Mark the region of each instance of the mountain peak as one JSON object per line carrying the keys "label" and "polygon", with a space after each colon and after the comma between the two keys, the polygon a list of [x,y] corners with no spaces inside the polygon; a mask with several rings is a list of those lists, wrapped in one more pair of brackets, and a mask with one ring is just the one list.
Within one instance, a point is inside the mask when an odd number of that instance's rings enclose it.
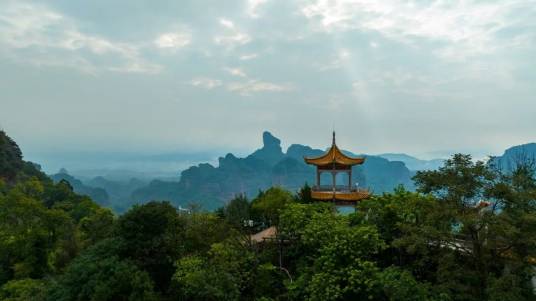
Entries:
{"label": "mountain peak", "polygon": [[527,143],[520,145],[514,146],[509,148],[504,151],[503,155],[492,158],[492,164],[501,169],[507,171],[512,171],[521,164],[529,163],[535,161],[536,157],[536,143]]}
{"label": "mountain peak", "polygon": [[280,149],[281,140],[272,135],[269,131],[264,131],[263,134],[263,147],[266,148],[272,148],[277,147]]}
{"label": "mountain peak", "polygon": [[264,161],[270,165],[274,165],[275,164],[284,157],[284,153],[282,151],[281,144],[281,140],[277,138],[267,131],[263,131],[263,147],[257,150],[248,157],[253,158],[259,159]]}
{"label": "mountain peak", "polygon": [[516,145],[518,146],[513,146],[505,150],[503,156],[513,153],[529,153],[536,152],[536,143],[525,143],[527,144]]}

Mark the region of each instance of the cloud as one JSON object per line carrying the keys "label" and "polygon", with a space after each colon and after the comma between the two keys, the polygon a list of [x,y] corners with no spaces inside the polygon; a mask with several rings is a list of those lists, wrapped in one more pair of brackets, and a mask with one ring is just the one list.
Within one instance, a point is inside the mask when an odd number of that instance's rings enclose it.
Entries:
{"label": "cloud", "polygon": [[217,79],[206,78],[202,77],[203,78],[197,78],[193,79],[189,82],[187,83],[195,87],[198,87],[210,90],[220,86],[222,85],[222,81]]}
{"label": "cloud", "polygon": [[228,72],[230,74],[234,76],[241,77],[247,77],[247,75],[242,69],[238,68],[224,68],[224,70]]}
{"label": "cloud", "polygon": [[225,29],[226,33],[221,35],[214,36],[214,41],[217,45],[221,45],[230,48],[247,44],[251,41],[251,37],[247,34],[239,30],[232,21],[223,18],[219,20],[220,25]]}
{"label": "cloud", "polygon": [[[536,24],[532,16],[519,13],[525,10],[534,10],[535,1],[508,2],[504,1],[499,2],[477,1],[458,1],[450,2],[436,1],[429,4],[421,1],[400,1],[390,0],[384,1],[362,0],[318,0],[313,3],[304,4],[301,9],[304,16],[317,24],[318,29],[329,32],[336,32],[354,30],[361,30],[377,32],[390,39],[406,43],[416,43],[417,39],[426,39],[444,42],[448,45],[436,53],[444,58],[462,58],[492,52],[498,48],[509,45],[512,40],[502,43],[497,37],[498,33],[508,28],[517,26],[521,23]],[[517,14],[520,18],[511,18]],[[456,47],[457,51],[451,48]]]}
{"label": "cloud", "polygon": [[220,25],[226,28],[234,30],[235,28],[235,26],[233,22],[229,20],[222,18],[219,21]]}
{"label": "cloud", "polygon": [[284,92],[293,90],[293,87],[289,85],[282,85],[253,79],[245,82],[232,82],[227,85],[227,89],[232,92],[236,92],[243,96],[248,96],[254,93],[261,92]]}
{"label": "cloud", "polygon": [[259,18],[258,10],[260,6],[261,6],[267,2],[269,1],[267,0],[248,0],[247,3],[246,13],[249,17],[254,18]]}
{"label": "cloud", "polygon": [[[81,31],[74,21],[43,5],[9,1],[0,5],[0,21],[3,25],[0,29],[0,40],[4,53],[16,61],[22,63],[29,63],[40,66],[44,65],[68,67],[85,72],[95,73],[99,70],[142,73],[157,73],[161,70],[161,66],[148,62],[141,56],[139,46],[131,43],[114,41],[97,35],[87,34]],[[74,62],[84,62],[81,66]]]}
{"label": "cloud", "polygon": [[242,55],[238,58],[241,60],[244,60],[245,61],[254,59],[258,57],[258,54],[252,53],[253,54],[248,54]]}
{"label": "cloud", "polygon": [[155,39],[154,43],[156,47],[166,49],[177,49],[185,47],[191,43],[191,34],[184,32],[170,32],[161,34]]}
{"label": "cloud", "polygon": [[[2,94],[0,120],[27,141],[71,131],[73,136],[62,139],[97,147],[108,147],[122,137],[144,142],[140,148],[176,143],[172,147],[191,147],[194,140],[178,140],[165,133],[197,133],[209,133],[214,140],[203,138],[197,143],[212,147],[254,147],[257,142],[242,132],[246,124],[250,135],[267,127],[285,134],[288,141],[299,139],[309,144],[324,145],[317,133],[331,127],[331,119],[336,117],[338,126],[350,129],[367,128],[362,144],[355,142],[355,148],[361,151],[403,149],[417,151],[450,148],[483,142],[485,148],[530,141],[535,131],[536,62],[534,58],[536,42],[536,0],[472,1],[370,0],[212,1],[208,10],[205,1],[192,0],[167,2],[155,1],[142,9],[136,5],[110,5],[106,1],[0,0],[0,83]],[[109,143],[76,138],[75,128],[64,129],[65,122],[54,124],[52,120],[66,120],[69,111],[89,112],[69,121],[89,126],[91,137],[111,137]],[[28,120],[40,120],[45,114],[51,120],[48,135],[37,135]],[[104,126],[97,130],[90,125],[122,123],[127,131],[114,135]],[[305,131],[292,127],[297,121],[320,120]],[[150,129],[140,129],[139,120],[150,120]],[[240,112],[231,123],[224,116]],[[443,138],[454,132],[461,134],[447,141]],[[78,76],[80,72],[96,76],[92,78]],[[257,121],[260,113],[272,117]],[[239,141],[229,133],[242,133]],[[116,114],[126,107],[130,114]],[[176,120],[177,112],[183,112],[183,118]],[[170,126],[175,131],[157,131]],[[148,115],[147,104],[155,111]],[[484,124],[480,131],[472,125]],[[199,111],[210,116],[201,119]],[[154,76],[129,76],[134,73]]]}
{"label": "cloud", "polygon": [[321,64],[317,63],[315,65],[319,71],[323,71],[335,69],[339,69],[349,63],[349,60],[351,56],[351,52],[347,49],[343,48],[339,49],[334,59],[333,59],[329,62],[325,64]]}
{"label": "cloud", "polygon": [[[231,92],[236,93],[242,96],[250,96],[253,94],[263,92],[285,92],[290,91],[294,89],[292,85],[286,84],[278,84],[270,82],[258,80],[259,79],[247,79],[242,82],[230,82],[226,83],[218,79],[214,79],[206,77],[197,77],[186,83],[192,86],[205,89],[210,90],[223,86],[225,86],[227,90]],[[237,69],[229,69],[234,72]],[[243,77],[247,77],[245,73]],[[241,77],[243,75],[235,75]]]}
{"label": "cloud", "polygon": [[117,72],[126,73],[140,73],[155,74],[160,72],[163,68],[161,65],[148,63],[149,62],[143,62],[135,61],[136,60],[128,62],[126,64],[116,67],[109,67],[108,70]]}

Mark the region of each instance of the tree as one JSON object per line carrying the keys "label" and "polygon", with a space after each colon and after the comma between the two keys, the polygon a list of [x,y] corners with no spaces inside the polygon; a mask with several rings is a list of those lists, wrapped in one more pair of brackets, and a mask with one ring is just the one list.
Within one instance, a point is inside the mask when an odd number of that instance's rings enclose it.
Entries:
{"label": "tree", "polygon": [[481,161],[473,162],[470,156],[457,154],[450,159],[438,171],[422,171],[417,173],[415,180],[419,191],[433,196],[438,199],[438,208],[431,213],[419,229],[413,228],[401,245],[409,246],[419,242],[422,247],[435,248],[437,253],[442,255],[427,259],[435,265],[435,281],[454,296],[468,300],[483,300],[493,297],[489,294],[506,276],[516,288],[520,288],[524,296],[533,296],[530,287],[530,266],[527,259],[534,251],[536,232],[536,213],[534,205],[536,194],[533,177],[525,170],[518,170],[509,175],[502,175]]}
{"label": "tree", "polygon": [[225,218],[230,224],[239,229],[244,226],[244,221],[250,220],[251,216],[251,205],[245,195],[238,195],[230,201],[224,209],[224,214]]}
{"label": "tree", "polygon": [[47,283],[43,280],[41,280],[26,278],[24,279],[16,280],[12,280],[0,287],[0,300],[7,301],[44,301],[46,297],[47,291]]}
{"label": "tree", "polygon": [[22,168],[23,167],[22,154],[17,144],[2,130],[0,130],[0,178],[4,178],[8,182],[13,182],[15,178]]}
{"label": "tree", "polygon": [[[374,196],[359,203],[356,213],[350,216],[351,224],[368,224],[373,225],[378,229],[381,239],[386,242],[387,248],[381,252],[378,258],[379,263],[384,266],[396,265],[408,267],[417,277],[426,279],[431,270],[429,266],[429,260],[437,250],[428,244],[429,233],[422,228],[432,225],[436,228],[449,230],[451,226],[450,221],[438,218],[437,214],[442,212],[440,205],[435,198],[418,193],[406,191],[403,187],[399,187],[392,193],[386,193]],[[416,252],[424,256],[415,257]]]}
{"label": "tree", "polygon": [[[285,239],[291,241],[284,251],[286,264],[294,279],[293,283],[287,282],[290,300],[359,300],[363,299],[384,300],[448,300],[448,296],[443,294],[430,283],[415,278],[410,271],[394,266],[399,262],[396,258],[397,247],[393,247],[391,243],[404,236],[404,232],[396,229],[404,223],[418,224],[423,215],[427,215],[432,199],[399,189],[394,196],[387,194],[366,201],[360,206],[357,214],[346,216],[337,215],[329,204],[294,204],[286,207],[280,214],[279,234]],[[381,229],[377,224],[387,223]],[[404,206],[410,207],[399,211]]]}
{"label": "tree", "polygon": [[296,196],[296,201],[300,203],[308,204],[313,203],[314,200],[313,199],[311,195],[311,188],[306,182],[303,187],[301,187]]}
{"label": "tree", "polygon": [[259,194],[259,196],[253,200],[251,205],[253,213],[259,220],[267,225],[277,225],[279,221],[279,212],[289,204],[293,203],[294,199],[291,193],[279,187],[272,187],[264,192]]}
{"label": "tree", "polygon": [[0,196],[0,265],[2,269],[0,273],[0,284],[11,279],[32,278],[41,278],[54,267],[55,263],[51,255],[57,250],[61,248],[60,243],[65,238],[73,235],[72,223],[68,215],[61,211],[47,209],[37,198],[43,193],[43,185],[37,180],[30,180],[19,183],[8,192],[4,197]]}
{"label": "tree", "polygon": [[112,212],[108,209],[102,208],[98,208],[93,212],[89,215],[81,219],[78,227],[80,232],[80,236],[81,242],[83,246],[89,246],[94,244],[98,242],[103,239],[111,237],[113,229],[114,223],[114,217]]}
{"label": "tree", "polygon": [[218,243],[223,241],[229,237],[239,237],[241,234],[232,228],[221,218],[214,214],[208,213],[193,213],[185,218],[185,228],[184,251],[185,254],[200,254],[205,255],[211,248],[214,243]]}
{"label": "tree", "polygon": [[415,301],[428,300],[447,301],[452,299],[447,294],[438,292],[428,283],[425,283],[417,281],[410,272],[395,266],[391,266],[381,271],[378,275],[378,280],[381,285],[386,300],[397,301]]}
{"label": "tree", "polygon": [[301,204],[293,204],[283,210],[280,217],[279,231],[283,237],[290,239],[292,243],[286,252],[287,256],[285,262],[290,262],[294,266],[289,266],[290,273],[297,274],[296,281],[289,283],[289,294],[294,299],[329,300],[338,300],[368,298],[373,298],[380,289],[379,283],[375,283],[370,277],[380,271],[373,260],[373,256],[379,252],[384,246],[375,227],[366,225],[352,226],[348,217],[335,214],[330,205],[318,204],[311,205]]}
{"label": "tree", "polygon": [[[198,256],[190,256],[183,258],[177,262],[177,269],[173,277],[175,289],[183,300],[239,300],[241,291],[239,282],[236,276],[240,276],[240,271],[232,270],[232,268],[226,265],[221,265],[221,261],[218,260],[218,252],[222,250],[216,245],[217,249],[210,254],[215,259],[209,259]],[[244,258],[227,258],[232,260],[226,263],[232,265],[244,263]],[[245,270],[248,266],[242,266]]]}
{"label": "tree", "polygon": [[348,300],[377,299],[382,294],[381,285],[377,278],[380,271],[374,261],[372,256],[378,253],[384,246],[375,228],[367,226],[359,226],[349,227],[339,223],[333,232],[330,240],[325,242],[320,248],[318,256],[314,261],[312,270],[300,277],[310,277],[310,281],[305,287],[306,294],[313,300]]}
{"label": "tree", "polygon": [[248,248],[246,244],[231,238],[222,242],[213,244],[210,250],[205,256],[193,255],[182,258],[176,262],[177,269],[173,277],[173,291],[183,300],[254,300],[266,294],[271,295],[278,292],[278,286],[273,284],[275,278],[279,280],[275,267],[268,263],[260,264],[254,252]]}
{"label": "tree", "polygon": [[169,202],[159,202],[153,201],[143,205],[136,205],[122,216],[118,219],[116,230],[117,236],[123,240],[121,252],[121,256],[130,259],[143,270],[147,271],[153,280],[157,288],[163,292],[167,290],[171,276],[174,271],[173,263],[184,253],[185,222]]}
{"label": "tree", "polygon": [[153,291],[153,284],[147,273],[141,270],[130,260],[121,259],[118,255],[121,242],[115,239],[108,239],[102,241],[88,249],[72,262],[63,275],[59,277],[58,281],[52,285],[47,300],[54,301],[84,300],[115,301],[127,300],[131,301],[156,300],[156,296]]}

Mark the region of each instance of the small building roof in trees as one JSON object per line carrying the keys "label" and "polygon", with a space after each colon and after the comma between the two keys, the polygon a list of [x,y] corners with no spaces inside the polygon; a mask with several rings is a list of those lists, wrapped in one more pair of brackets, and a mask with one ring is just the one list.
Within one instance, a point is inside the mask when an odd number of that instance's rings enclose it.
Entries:
{"label": "small building roof in trees", "polygon": [[260,243],[264,242],[266,240],[274,239],[277,235],[277,229],[274,225],[270,227],[265,229],[260,232],[257,233],[250,236],[251,240],[255,242]]}

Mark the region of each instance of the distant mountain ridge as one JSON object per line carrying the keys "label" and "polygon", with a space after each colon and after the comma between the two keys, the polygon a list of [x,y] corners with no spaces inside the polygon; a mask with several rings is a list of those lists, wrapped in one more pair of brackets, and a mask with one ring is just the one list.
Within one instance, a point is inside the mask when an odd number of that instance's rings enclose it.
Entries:
{"label": "distant mountain ridge", "polygon": [[[263,146],[244,158],[239,158],[230,153],[218,159],[217,167],[207,163],[198,164],[183,171],[179,181],[153,180],[149,183],[132,177],[129,181],[112,180],[101,176],[81,181],[72,176],[66,176],[60,173],[51,176],[56,181],[67,179],[77,193],[89,195],[103,205],[113,208],[117,212],[122,212],[134,204],[154,200],[170,200],[178,206],[186,206],[192,203],[200,204],[204,208],[210,210],[220,207],[237,194],[242,193],[253,198],[258,192],[277,184],[289,190],[297,190],[305,183],[313,184],[315,180],[314,168],[303,162],[303,156],[317,156],[323,154],[326,150],[314,149],[306,145],[292,144],[284,153],[281,147],[281,141],[268,132],[264,132],[262,138]],[[365,164],[354,168],[352,182],[357,182],[377,193],[389,191],[401,184],[410,190],[414,189],[411,178],[418,170],[431,170],[439,168],[443,163],[443,159],[423,160],[405,154],[387,153],[374,156],[366,155]],[[494,157],[489,161],[506,171],[511,170],[517,163],[528,160],[536,161],[536,142],[508,148],[503,155]],[[342,150],[347,154],[357,156],[351,152]]]}
{"label": "distant mountain ridge", "polygon": [[494,165],[498,168],[504,171],[509,171],[513,170],[516,166],[523,163],[527,163],[536,164],[536,143],[529,143],[511,147],[505,150],[505,152],[500,156],[495,156],[490,159],[490,164]]}
{"label": "distant mountain ridge", "polygon": [[86,185],[78,179],[70,175],[65,169],[61,169],[58,173],[48,176],[56,183],[60,182],[62,180],[66,180],[72,187],[75,192],[80,194],[89,196],[92,200],[99,204],[99,205],[109,207],[110,205],[109,196],[106,190],[102,188],[92,187]]}
{"label": "distant mountain ridge", "polygon": [[[276,185],[295,191],[306,183],[313,184],[315,180],[314,167],[304,164],[303,156],[317,156],[323,154],[325,150],[315,149],[305,145],[291,144],[285,153],[281,147],[281,141],[268,132],[264,132],[262,138],[263,146],[246,157],[240,158],[230,153],[218,159],[218,166],[205,163],[192,166],[183,171],[178,181],[156,180],[149,182],[133,178],[119,181],[100,176],[81,180],[71,175],[65,170],[50,176],[55,181],[67,180],[76,192],[87,195],[102,205],[112,208],[118,212],[128,209],[132,204],[146,202],[150,200],[168,200],[179,206],[187,206],[192,203],[200,204],[204,209],[211,210],[222,206],[237,194],[242,193],[252,198],[260,191]],[[437,168],[442,160],[422,160],[403,154],[388,153],[375,156],[365,155],[366,160],[363,165],[354,167],[352,182],[368,188],[377,194],[391,190],[399,185],[403,185],[410,190],[415,189],[411,179],[417,170]],[[17,179],[26,179],[32,177],[48,180],[47,176],[41,171],[39,165],[22,159],[22,154],[16,143],[0,130],[0,179],[9,185]],[[522,162],[536,163],[536,143],[528,143],[508,148],[501,156],[492,157],[489,162],[507,172]],[[347,154],[356,155],[343,150]]]}
{"label": "distant mountain ridge", "polygon": [[419,159],[409,155],[401,153],[386,153],[384,154],[379,154],[378,156],[389,160],[390,161],[399,161],[404,163],[408,169],[413,171],[426,170],[435,170],[442,166],[444,162],[444,159],[439,159],[425,160]]}
{"label": "distant mountain ridge", "polygon": [[[148,186],[135,190],[132,194],[132,200],[136,202],[143,202],[155,199],[167,199],[178,205],[186,206],[190,203],[198,203],[206,209],[214,209],[222,206],[235,195],[241,193],[253,198],[261,190],[277,185],[295,191],[306,183],[314,184],[315,178],[315,172],[314,167],[304,164],[303,156],[313,156],[322,154],[326,151],[299,144],[292,144],[285,153],[281,147],[281,141],[267,131],[262,134],[263,146],[244,158],[239,158],[230,153],[225,156],[219,158],[217,167],[205,163],[193,166],[183,171],[178,182],[169,182],[157,180],[151,182]],[[409,189],[413,189],[411,178],[414,173],[407,168],[403,162],[398,161],[392,162],[382,157],[365,155],[367,159],[363,165],[354,167],[353,172],[352,183],[358,183],[362,186],[370,188],[375,194],[390,191],[399,185],[403,185]]]}

